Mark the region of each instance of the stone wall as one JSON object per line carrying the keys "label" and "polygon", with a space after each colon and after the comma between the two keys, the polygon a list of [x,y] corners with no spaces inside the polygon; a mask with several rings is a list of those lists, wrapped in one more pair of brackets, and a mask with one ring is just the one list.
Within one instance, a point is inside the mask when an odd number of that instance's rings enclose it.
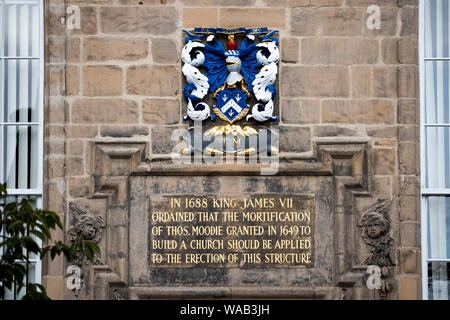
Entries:
{"label": "stone wall", "polygon": [[[391,215],[392,229],[396,244],[395,290],[391,298],[416,299],[421,298],[419,176],[419,96],[417,41],[418,12],[415,0],[133,0],[45,0],[46,65],[45,110],[45,205],[60,214],[68,230],[70,226],[69,202],[85,203],[92,211],[104,204],[99,200],[85,202],[95,194],[93,143],[125,142],[148,144],[143,158],[157,159],[170,153],[170,132],[176,128],[188,126],[181,118],[185,112],[181,95],[182,81],[180,54],[183,44],[182,29],[197,27],[266,27],[279,30],[282,56],[279,73],[280,101],[280,155],[293,153],[306,157],[314,155],[314,143],[322,139],[367,139],[369,148],[370,178],[370,196],[356,198],[354,207],[335,209],[362,212],[371,206],[378,197],[393,200]],[[65,291],[64,266],[62,258],[51,262],[45,261],[43,281],[51,298],[70,298],[70,292]],[[78,5],[81,10],[81,30],[68,30],[62,22],[66,6]],[[370,30],[366,27],[367,7],[373,4],[381,6],[381,30]],[[58,233],[54,239],[67,239],[63,233]]]}

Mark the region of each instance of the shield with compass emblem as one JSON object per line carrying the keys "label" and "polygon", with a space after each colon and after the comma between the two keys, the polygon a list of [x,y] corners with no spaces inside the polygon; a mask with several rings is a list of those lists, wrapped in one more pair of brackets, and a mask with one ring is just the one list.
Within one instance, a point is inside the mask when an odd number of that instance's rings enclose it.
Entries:
{"label": "shield with compass emblem", "polygon": [[238,89],[227,89],[218,93],[216,97],[217,103],[213,109],[217,116],[223,120],[231,124],[241,119],[246,116],[250,108],[246,103],[247,96],[242,90]]}

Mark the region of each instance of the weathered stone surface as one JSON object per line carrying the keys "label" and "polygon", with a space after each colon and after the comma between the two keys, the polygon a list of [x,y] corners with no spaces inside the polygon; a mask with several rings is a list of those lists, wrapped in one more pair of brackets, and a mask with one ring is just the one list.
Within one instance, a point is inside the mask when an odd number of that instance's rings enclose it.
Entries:
{"label": "weathered stone surface", "polygon": [[398,40],[389,38],[387,39],[383,39],[382,43],[382,47],[383,61],[386,64],[397,64],[399,63],[398,44]]}
{"label": "weathered stone surface", "polygon": [[416,7],[403,7],[401,10],[401,19],[402,25],[400,33],[401,36],[417,36],[418,34],[418,8]]}
{"label": "weathered stone surface", "polygon": [[104,137],[125,138],[123,137],[130,138],[136,136],[145,136],[149,135],[149,130],[147,127],[135,126],[102,126],[100,129],[100,135]]}
{"label": "weathered stone surface", "polygon": [[69,195],[74,198],[80,198],[87,197],[89,193],[90,179],[88,178],[81,177],[78,177],[74,178],[70,178],[68,179],[69,191]]}
{"label": "weathered stone surface", "polygon": [[280,104],[281,110],[281,119],[283,123],[296,124],[320,123],[320,100],[282,100]]}
{"label": "weathered stone surface", "polygon": [[83,141],[79,140],[68,140],[67,144],[66,145],[66,151],[67,155],[78,155],[83,154],[84,150],[84,145]]}
{"label": "weathered stone surface", "polygon": [[299,60],[299,40],[295,38],[283,38],[281,42],[281,61],[287,63],[297,63]]}
{"label": "weathered stone surface", "polygon": [[337,126],[325,125],[321,125],[323,126],[314,126],[313,133],[314,136],[321,137],[325,137],[344,136],[354,136],[357,134],[357,130],[352,128]]}
{"label": "weathered stone surface", "polygon": [[67,65],[66,68],[66,95],[70,96],[71,95],[78,95],[80,91],[80,68],[77,66],[71,65]]}
{"label": "weathered stone surface", "polygon": [[420,220],[420,198],[417,196],[410,196],[402,195],[400,199],[400,221],[416,221]]}
{"label": "weathered stone surface", "polygon": [[397,97],[398,93],[398,81],[397,79],[398,71],[397,67],[376,67],[373,69],[372,90],[372,96],[379,97]]}
{"label": "weathered stone surface", "polygon": [[174,41],[170,39],[160,38],[152,39],[151,47],[152,57],[154,62],[159,63],[172,63],[176,62],[179,58],[179,52],[176,45]]}
{"label": "weathered stone surface", "polygon": [[414,222],[401,222],[400,225],[400,236],[401,246],[404,247],[419,247],[421,242],[420,235],[420,223]]}
{"label": "weathered stone surface", "polygon": [[71,36],[69,37],[70,36],[66,37],[66,46],[65,48],[66,52],[65,57],[66,55],[66,62],[69,63],[73,63],[80,62],[81,51],[80,38],[78,37]]}
{"label": "weathered stone surface", "polygon": [[421,252],[416,249],[401,249],[399,250],[400,258],[399,256],[401,272],[404,274],[413,274],[418,273],[420,272],[419,267],[420,269],[420,253]]}
{"label": "weathered stone surface", "polygon": [[160,126],[162,127],[153,127],[151,130],[151,143],[152,147],[151,149],[152,153],[157,154],[168,154],[172,152],[172,148],[174,147],[178,140],[177,138],[174,143],[171,140],[172,132],[178,128],[170,127],[166,127]]}
{"label": "weathered stone surface", "polygon": [[60,36],[52,36],[48,37],[48,46],[49,62],[64,62],[65,58],[65,38]]}
{"label": "weathered stone surface", "polygon": [[142,33],[158,35],[170,34],[175,31],[177,26],[178,14],[174,7],[135,7],[103,7],[100,12],[101,28],[104,33]]}
{"label": "weathered stone surface", "polygon": [[[380,19],[381,17],[380,25],[380,29],[369,29],[366,24],[366,22],[369,17],[369,13],[364,12],[364,19],[363,36],[371,36],[375,37],[380,36],[396,36],[398,28],[398,19],[397,19],[399,8],[395,7],[386,7],[380,8]],[[374,3],[372,2],[371,4],[367,5],[365,9]],[[393,0],[389,2],[394,2]]]}
{"label": "weathered stone surface", "polygon": [[300,9],[293,9],[291,15],[291,24],[290,29],[292,34],[300,36],[354,36],[361,35],[364,21],[362,9],[350,8],[308,8],[306,9],[302,8]]}
{"label": "weathered stone surface", "polygon": [[127,73],[127,81],[126,86],[128,94],[133,94],[151,96],[173,96],[177,95],[179,88],[179,72],[177,68],[170,66],[159,66],[142,65],[138,66],[133,66],[128,68]]}
{"label": "weathered stone surface", "polygon": [[218,27],[218,8],[183,8],[183,27],[187,28],[204,27]]}
{"label": "weathered stone surface", "polygon": [[94,38],[87,38],[84,40],[83,57],[85,61],[101,61],[118,60],[131,61],[146,58],[148,53],[148,40],[143,38],[119,38],[115,37],[107,38],[96,37]]}
{"label": "weathered stone surface", "polygon": [[397,6],[397,1],[395,0],[346,0],[346,5],[353,7],[367,7],[371,5],[386,6]]}
{"label": "weathered stone surface", "polygon": [[399,99],[399,110],[398,115],[399,123],[406,124],[414,124],[418,123],[420,117],[420,113],[419,100],[417,99]]}
{"label": "weathered stone surface", "polygon": [[399,166],[401,174],[409,175],[416,174],[418,171],[419,166],[418,161],[418,156],[416,152],[416,143],[399,143]]}
{"label": "weathered stone surface", "polygon": [[71,125],[66,127],[66,135],[68,139],[72,138],[76,139],[77,138],[92,138],[97,136],[98,131],[98,127],[96,126],[76,125]]}
{"label": "weathered stone surface", "polygon": [[91,123],[137,123],[139,118],[138,109],[138,105],[133,100],[117,99],[76,99],[72,105],[72,110],[71,119],[73,123],[84,123],[82,124]]}
{"label": "weathered stone surface", "polygon": [[52,112],[49,112],[48,119],[49,123],[64,123],[66,119],[66,105],[62,96],[53,96],[55,97],[50,97],[49,102],[49,108]]}
{"label": "weathered stone surface", "polygon": [[398,84],[399,82],[399,97],[404,98],[419,98],[419,72],[417,66],[403,66],[399,68]]}
{"label": "weathered stone surface", "polygon": [[378,62],[378,41],[365,39],[319,39],[306,39],[302,40],[301,57],[302,64],[341,64],[345,65],[352,64],[373,64]]}
{"label": "weathered stone surface", "polygon": [[264,0],[265,4],[269,6],[280,7],[329,7],[340,6],[343,4],[344,0]]}
{"label": "weathered stone surface", "polygon": [[322,122],[337,123],[393,123],[394,119],[394,108],[391,102],[383,100],[359,101],[333,100],[327,100],[322,102]]}
{"label": "weathered stone surface", "polygon": [[82,157],[67,157],[66,160],[66,174],[69,176],[82,176],[84,173],[84,161]]}
{"label": "weathered stone surface", "polygon": [[56,96],[63,95],[65,91],[65,70],[63,66],[55,66],[51,68],[49,76],[50,90],[50,96]]}
{"label": "weathered stone surface", "polygon": [[76,29],[68,30],[69,34],[72,35],[92,35],[97,33],[97,12],[95,11],[98,9],[94,7],[80,6],[80,29]]}
{"label": "weathered stone surface", "polygon": [[372,67],[351,67],[351,75],[352,97],[358,98],[371,97],[372,95],[371,91],[372,85]]}
{"label": "weathered stone surface", "polygon": [[381,127],[369,128],[367,130],[367,135],[376,138],[396,138],[398,135],[398,128],[395,126],[386,126],[379,128]]}
{"label": "weathered stone surface", "polygon": [[343,67],[283,67],[280,74],[281,80],[281,87],[282,95],[293,97],[345,97],[349,95],[349,77],[348,70]]}
{"label": "weathered stone surface", "polygon": [[122,95],[122,69],[117,66],[105,66],[87,66],[83,68],[83,94],[87,96],[105,96]]}
{"label": "weathered stone surface", "polygon": [[278,29],[286,29],[286,18],[285,9],[271,8],[246,9],[234,8],[220,8],[219,19],[219,25],[222,27],[233,27],[245,25],[247,27],[266,27]]}
{"label": "weathered stone surface", "polygon": [[156,124],[160,125],[167,124],[174,124],[180,122],[180,105],[177,100],[155,99],[147,99],[143,101],[142,112],[142,119],[143,123],[148,124]]}
{"label": "weathered stone surface", "polygon": [[396,172],[397,163],[396,162],[396,149],[376,149],[372,152],[374,152],[374,161],[375,175],[394,175]]}
{"label": "weathered stone surface", "polygon": [[399,299],[404,300],[415,300],[420,299],[421,296],[420,291],[420,283],[419,285],[420,278],[416,277],[401,277],[399,281],[400,285],[399,292]]}
{"label": "weathered stone surface", "polygon": [[311,147],[310,143],[310,139],[311,135],[310,128],[303,127],[287,126],[279,126],[279,135],[280,137],[279,142],[279,146],[280,152],[304,152],[309,151]]}
{"label": "weathered stone surface", "polygon": [[398,59],[400,63],[405,64],[418,64],[418,42],[416,39],[408,38],[403,38],[398,40]]}
{"label": "weathered stone surface", "polygon": [[238,7],[245,6],[252,6],[255,2],[255,0],[229,0],[225,1],[221,0],[181,0],[182,3],[187,6],[193,6],[197,7],[206,6],[240,6]]}
{"label": "weathered stone surface", "polygon": [[48,178],[51,179],[60,178],[64,176],[64,159],[49,159],[48,162]]}

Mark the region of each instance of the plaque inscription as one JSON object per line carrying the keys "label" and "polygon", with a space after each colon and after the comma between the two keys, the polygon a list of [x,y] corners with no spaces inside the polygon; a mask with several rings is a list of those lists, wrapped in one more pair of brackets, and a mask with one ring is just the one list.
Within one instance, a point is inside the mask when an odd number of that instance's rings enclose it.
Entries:
{"label": "plaque inscription", "polygon": [[221,197],[206,195],[163,196],[157,199],[151,199],[149,218],[149,265],[154,268],[167,267],[238,267],[242,268],[255,267],[297,266],[314,267],[314,260],[315,201],[313,196],[307,195],[259,195],[233,197],[227,196]]}

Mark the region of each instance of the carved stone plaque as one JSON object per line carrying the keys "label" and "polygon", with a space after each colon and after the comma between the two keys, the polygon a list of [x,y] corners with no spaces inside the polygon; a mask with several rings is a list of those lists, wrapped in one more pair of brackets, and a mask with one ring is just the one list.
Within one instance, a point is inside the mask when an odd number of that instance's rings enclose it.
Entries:
{"label": "carved stone plaque", "polygon": [[149,218],[149,232],[148,265],[154,268],[169,267],[237,267],[244,268],[253,267],[314,266],[315,201],[313,195],[285,194],[257,194],[228,196],[196,195],[166,196],[151,199]]}

